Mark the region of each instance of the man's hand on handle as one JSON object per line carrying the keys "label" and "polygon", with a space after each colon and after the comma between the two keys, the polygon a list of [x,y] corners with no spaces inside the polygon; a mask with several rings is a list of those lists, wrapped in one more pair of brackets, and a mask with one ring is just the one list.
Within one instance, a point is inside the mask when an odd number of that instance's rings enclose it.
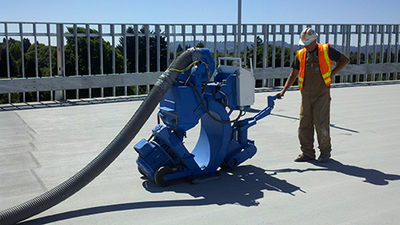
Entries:
{"label": "man's hand on handle", "polygon": [[281,98],[285,95],[284,94],[283,92],[280,92],[275,95],[277,98],[278,99],[283,99]]}

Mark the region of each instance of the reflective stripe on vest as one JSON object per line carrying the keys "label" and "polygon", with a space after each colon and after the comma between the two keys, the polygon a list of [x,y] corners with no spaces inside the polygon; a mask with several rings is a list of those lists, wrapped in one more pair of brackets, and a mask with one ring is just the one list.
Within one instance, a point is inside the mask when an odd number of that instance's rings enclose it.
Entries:
{"label": "reflective stripe on vest", "polygon": [[[323,78],[326,85],[329,86],[331,82],[331,73],[332,61],[329,57],[329,53],[328,51],[330,44],[321,44],[317,43],[318,51],[318,55],[320,67],[320,70]],[[299,90],[302,90],[304,79],[305,72],[305,68],[306,52],[307,52],[306,48],[304,48],[298,51],[297,52],[297,56],[300,63],[299,76]]]}

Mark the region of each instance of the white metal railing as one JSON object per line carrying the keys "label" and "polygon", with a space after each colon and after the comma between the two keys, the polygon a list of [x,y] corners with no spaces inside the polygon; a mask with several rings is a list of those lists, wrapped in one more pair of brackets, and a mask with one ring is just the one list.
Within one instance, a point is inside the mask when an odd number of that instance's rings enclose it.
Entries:
{"label": "white metal railing", "polygon": [[351,58],[353,64],[346,67],[333,82],[351,82],[393,80],[399,79],[399,24],[344,24],[340,25],[326,24],[242,24],[238,35],[238,24],[138,24],[44,23],[0,22],[0,96],[6,103],[74,98],[88,98],[147,93],[158,77],[186,46],[203,46],[209,48],[215,60],[219,57],[227,57],[242,56],[243,64],[248,66],[252,62],[258,86],[282,86],[291,69],[290,66],[299,47],[297,43],[301,32],[306,27],[311,27],[319,33],[318,42],[331,44]]}

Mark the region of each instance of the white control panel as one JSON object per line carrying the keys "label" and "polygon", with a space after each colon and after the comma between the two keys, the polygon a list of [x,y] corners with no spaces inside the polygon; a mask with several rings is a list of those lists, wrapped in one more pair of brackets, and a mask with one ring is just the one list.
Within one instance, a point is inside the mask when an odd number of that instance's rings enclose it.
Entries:
{"label": "white control panel", "polygon": [[[219,63],[221,71],[228,73],[236,73],[236,105],[240,107],[249,106],[253,104],[255,100],[254,95],[255,81],[252,67],[250,71],[242,68],[242,63],[240,58],[229,58],[223,57],[219,59]],[[221,65],[221,60],[229,60],[233,61],[233,66]]]}

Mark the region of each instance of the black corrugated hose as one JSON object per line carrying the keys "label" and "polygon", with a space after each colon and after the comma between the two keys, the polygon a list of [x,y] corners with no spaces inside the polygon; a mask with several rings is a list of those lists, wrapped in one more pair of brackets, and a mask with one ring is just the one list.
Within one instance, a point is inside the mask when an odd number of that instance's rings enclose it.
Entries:
{"label": "black corrugated hose", "polygon": [[7,209],[0,212],[0,224],[4,225],[9,224],[14,224],[27,219],[48,209],[58,204],[74,194],[84,187],[94,179],[108,167],[120,154],[133,139],[145,123],[156,107],[164,95],[176,80],[180,73],[179,71],[183,70],[191,64],[195,59],[201,55],[201,49],[191,48],[186,51],[177,58],[171,65],[158,79],[151,91],[135,113],[125,126],[120,132],[100,154],[81,170],[69,179],[52,189],[39,196],[19,205]]}

